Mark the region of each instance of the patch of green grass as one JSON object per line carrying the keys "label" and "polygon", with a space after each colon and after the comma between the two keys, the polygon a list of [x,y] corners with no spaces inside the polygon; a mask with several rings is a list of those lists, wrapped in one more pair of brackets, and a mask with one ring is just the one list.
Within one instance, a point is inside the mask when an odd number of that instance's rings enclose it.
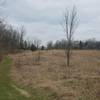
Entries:
{"label": "patch of green grass", "polygon": [[12,62],[10,58],[6,57],[7,58],[4,58],[0,65],[0,100],[20,100],[18,99],[23,100],[27,100],[29,99],[23,96],[17,91],[12,87],[12,80],[11,82],[10,78],[9,74],[10,76],[10,72],[11,64]]}
{"label": "patch of green grass", "polygon": [[40,89],[31,89],[30,94],[32,95],[29,97],[25,97],[27,96],[23,95],[13,87],[11,86],[14,84],[12,80],[10,78],[10,70],[12,62],[12,61],[9,57],[5,57],[1,63],[0,66],[0,100],[55,100],[55,96],[53,96],[51,91],[47,93]]}

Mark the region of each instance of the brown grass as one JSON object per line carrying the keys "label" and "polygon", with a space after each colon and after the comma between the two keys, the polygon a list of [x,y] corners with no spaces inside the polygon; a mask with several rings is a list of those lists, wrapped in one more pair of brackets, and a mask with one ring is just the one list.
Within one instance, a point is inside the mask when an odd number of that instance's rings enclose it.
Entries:
{"label": "brown grass", "polygon": [[[35,87],[43,88],[44,90],[47,89],[51,89],[57,93],[57,100],[100,100],[100,51],[89,51],[85,50],[81,51],[73,51],[73,55],[71,59],[72,59],[70,67],[66,69],[65,56],[64,51],[58,50],[59,51],[53,50],[51,51],[42,51],[41,54],[41,59],[39,64],[35,64],[34,61],[34,57],[38,56],[37,55],[37,52],[27,52],[11,55],[10,56],[12,57],[13,61],[13,65],[11,73],[12,79],[19,84],[33,88]],[[66,75],[68,75],[68,73],[70,77],[66,79]]]}

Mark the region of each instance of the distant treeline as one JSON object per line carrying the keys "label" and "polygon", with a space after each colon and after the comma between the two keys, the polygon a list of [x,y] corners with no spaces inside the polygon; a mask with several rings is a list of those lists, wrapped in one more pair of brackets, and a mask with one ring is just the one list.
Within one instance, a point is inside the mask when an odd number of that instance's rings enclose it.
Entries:
{"label": "distant treeline", "polygon": [[4,19],[0,18],[0,53],[5,52],[13,52],[14,50],[25,49],[29,49],[31,47],[31,43],[28,41],[24,40],[25,30],[23,26],[22,27],[18,29],[17,27],[16,29],[11,25],[7,24],[7,23]]}
{"label": "distant treeline", "polygon": [[[59,40],[58,40],[54,43],[51,41],[50,40],[47,44],[47,46],[40,46],[41,42],[40,40],[36,39],[31,41],[24,39],[25,34],[25,30],[23,26],[20,28],[15,28],[14,26],[7,24],[7,23],[4,19],[0,18],[0,53],[2,54],[4,52],[12,52],[18,50],[30,50],[35,51],[39,49],[43,50],[46,49],[63,49],[67,48],[67,44],[68,44],[66,40],[65,39]],[[100,41],[96,41],[95,39],[89,39],[85,41],[72,41],[71,46],[74,49],[100,49]]]}
{"label": "distant treeline", "polygon": [[13,26],[9,24],[4,20],[6,19],[0,18],[0,56],[4,51],[4,53],[8,52],[7,53],[19,51],[18,52],[21,50],[30,50],[35,51],[39,49],[40,49],[44,50],[44,46],[40,46],[41,42],[41,41],[37,39],[29,40],[28,40],[24,38],[26,33],[25,34],[25,30],[24,26],[19,27],[21,28],[16,28]]}
{"label": "distant treeline", "polygon": [[[74,49],[84,49],[82,50],[87,49],[95,49],[99,50],[100,48],[100,41],[96,41],[95,39],[89,39],[85,41],[80,41],[82,40],[78,41],[72,41],[71,45],[72,43],[71,48]],[[63,49],[67,48],[67,44],[68,44],[66,40],[64,39],[60,40],[58,40],[54,43],[51,41],[50,40],[47,44],[47,49]]]}

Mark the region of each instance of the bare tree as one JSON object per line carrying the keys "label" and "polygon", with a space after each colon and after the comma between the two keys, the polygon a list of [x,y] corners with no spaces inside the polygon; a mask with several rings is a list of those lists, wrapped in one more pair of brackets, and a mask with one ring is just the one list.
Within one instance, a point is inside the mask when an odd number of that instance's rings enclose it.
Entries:
{"label": "bare tree", "polygon": [[71,58],[70,60],[71,56],[71,48],[72,50],[71,46],[72,48],[72,43],[73,35],[75,31],[75,30],[77,27],[77,12],[75,7],[73,7],[72,11],[66,10],[64,17],[64,29],[66,34],[67,46],[66,45],[65,50],[67,61],[67,66],[70,66],[70,62]]}
{"label": "bare tree", "polygon": [[39,49],[39,48],[41,44],[41,40],[35,38],[33,42],[37,49]]}
{"label": "bare tree", "polygon": [[26,32],[25,31],[25,30],[24,26],[21,26],[20,31],[20,48],[23,49],[24,47],[24,39],[23,39]]}
{"label": "bare tree", "polygon": [[37,39],[36,40],[35,38],[33,43],[37,49],[38,53],[37,51],[37,56],[35,58],[35,62],[39,64],[41,56],[41,49],[40,51],[41,40]]}

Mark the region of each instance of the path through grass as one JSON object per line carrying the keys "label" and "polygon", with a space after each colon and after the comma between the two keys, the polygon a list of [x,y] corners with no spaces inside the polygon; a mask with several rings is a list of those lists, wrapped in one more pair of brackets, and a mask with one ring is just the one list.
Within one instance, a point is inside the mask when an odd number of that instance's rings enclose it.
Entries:
{"label": "path through grass", "polygon": [[[27,96],[23,95],[27,93],[26,92],[23,90],[19,88],[15,85],[14,84],[10,78],[10,70],[12,62],[13,61],[9,58],[8,57],[4,58],[0,65],[0,100],[52,100],[55,98],[50,95],[53,93],[49,93],[45,94],[45,92],[43,92],[40,90],[39,89],[35,90],[33,90],[35,89],[31,90],[31,96]],[[19,92],[21,91],[24,91],[23,93]],[[14,88],[15,87],[17,88]]]}
{"label": "path through grass", "polygon": [[9,76],[10,72],[11,63],[12,63],[10,58],[6,57],[7,58],[3,58],[5,59],[1,62],[0,67],[0,100],[28,100],[28,98],[26,98],[26,97],[22,95],[12,87],[12,81],[11,81]]}

